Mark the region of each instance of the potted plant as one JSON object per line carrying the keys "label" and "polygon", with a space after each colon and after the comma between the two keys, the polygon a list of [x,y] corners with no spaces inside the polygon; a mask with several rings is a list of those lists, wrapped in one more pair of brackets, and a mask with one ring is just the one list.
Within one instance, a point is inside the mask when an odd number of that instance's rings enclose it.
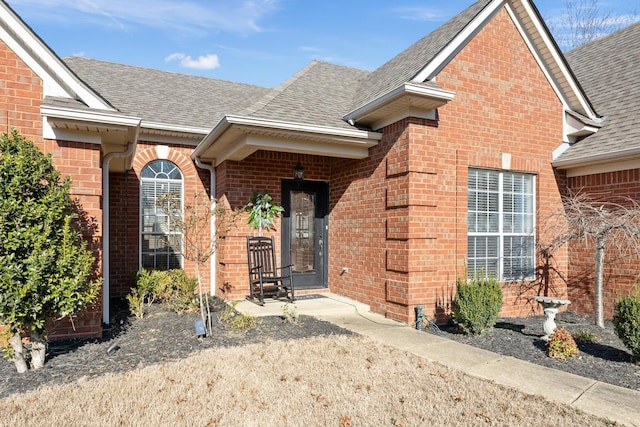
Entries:
{"label": "potted plant", "polygon": [[262,230],[271,231],[274,227],[276,220],[284,208],[274,202],[272,197],[268,193],[264,192],[260,193],[254,192],[245,209],[249,213],[248,222],[249,226],[258,230],[258,236],[262,237]]}

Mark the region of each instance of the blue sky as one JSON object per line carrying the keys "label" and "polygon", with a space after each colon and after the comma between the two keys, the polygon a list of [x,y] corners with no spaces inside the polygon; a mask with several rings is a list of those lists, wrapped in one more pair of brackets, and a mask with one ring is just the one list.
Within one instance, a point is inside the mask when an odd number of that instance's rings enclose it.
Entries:
{"label": "blue sky", "polygon": [[[369,70],[373,70],[471,4],[474,0],[325,0],[319,1],[297,0],[8,0],[9,4],[44,41],[61,57],[76,55],[109,61],[265,86],[274,87],[286,80],[314,59]],[[600,0],[596,3],[602,13],[627,22],[630,15],[637,21],[640,8],[640,0]],[[536,5],[557,34],[563,30],[564,0],[537,0]]]}

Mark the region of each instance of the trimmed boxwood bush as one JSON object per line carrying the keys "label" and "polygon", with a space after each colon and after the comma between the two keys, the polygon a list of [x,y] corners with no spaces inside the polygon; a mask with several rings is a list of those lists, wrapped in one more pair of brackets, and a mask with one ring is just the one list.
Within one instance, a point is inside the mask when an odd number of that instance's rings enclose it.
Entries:
{"label": "trimmed boxwood bush", "polygon": [[626,347],[632,352],[634,363],[640,364],[640,287],[637,287],[634,293],[626,297],[620,299],[616,305],[613,320],[614,327],[617,335]]}
{"label": "trimmed boxwood bush", "polygon": [[480,334],[492,328],[498,320],[498,316],[503,304],[503,295],[501,287],[499,283],[496,279],[488,278],[478,278],[468,281],[465,279],[458,279],[456,294],[453,306],[453,316],[456,321],[465,332],[469,334],[476,335]]}

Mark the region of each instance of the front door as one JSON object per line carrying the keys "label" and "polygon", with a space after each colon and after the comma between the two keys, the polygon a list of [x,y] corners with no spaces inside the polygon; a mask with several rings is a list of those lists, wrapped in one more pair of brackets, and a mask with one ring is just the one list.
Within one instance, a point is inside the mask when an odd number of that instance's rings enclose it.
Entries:
{"label": "front door", "polygon": [[327,286],[327,263],[328,205],[328,184],[324,182],[283,180],[282,185],[282,201],[284,210],[282,217],[282,266],[293,265],[294,282],[296,289],[322,288]]}

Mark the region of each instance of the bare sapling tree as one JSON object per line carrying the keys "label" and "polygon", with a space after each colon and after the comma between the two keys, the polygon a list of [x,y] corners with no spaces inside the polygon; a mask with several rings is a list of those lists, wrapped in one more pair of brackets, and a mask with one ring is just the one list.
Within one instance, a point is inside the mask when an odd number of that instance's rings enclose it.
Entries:
{"label": "bare sapling tree", "polygon": [[[204,291],[203,276],[204,267],[216,251],[221,240],[225,238],[234,226],[241,211],[231,209],[226,207],[216,199],[201,193],[194,194],[192,201],[182,206],[180,198],[170,192],[158,199],[158,204],[169,218],[170,223],[177,233],[168,235],[167,238],[172,248],[177,249],[185,260],[193,262],[195,266],[195,272],[198,285],[198,292],[200,311],[202,320],[207,329],[208,335],[212,334],[211,318],[208,295]],[[215,282],[215,278],[211,276],[210,281],[212,288]]]}
{"label": "bare sapling tree", "polygon": [[570,50],[578,47],[595,40],[600,37],[616,31],[632,23],[637,21],[637,13],[631,11],[625,14],[615,14],[600,9],[599,4],[599,0],[564,0],[564,12],[559,20],[550,20],[549,27],[554,34],[562,50]]}
{"label": "bare sapling tree", "polygon": [[555,212],[547,219],[546,224],[556,223],[554,230],[544,230],[555,238],[544,246],[545,254],[551,254],[562,246],[574,240],[582,240],[586,247],[592,247],[594,251],[594,288],[595,324],[604,329],[604,303],[603,298],[605,262],[605,254],[615,251],[628,255],[640,255],[640,204],[632,198],[602,194],[570,193],[563,197],[563,206],[562,211]]}

